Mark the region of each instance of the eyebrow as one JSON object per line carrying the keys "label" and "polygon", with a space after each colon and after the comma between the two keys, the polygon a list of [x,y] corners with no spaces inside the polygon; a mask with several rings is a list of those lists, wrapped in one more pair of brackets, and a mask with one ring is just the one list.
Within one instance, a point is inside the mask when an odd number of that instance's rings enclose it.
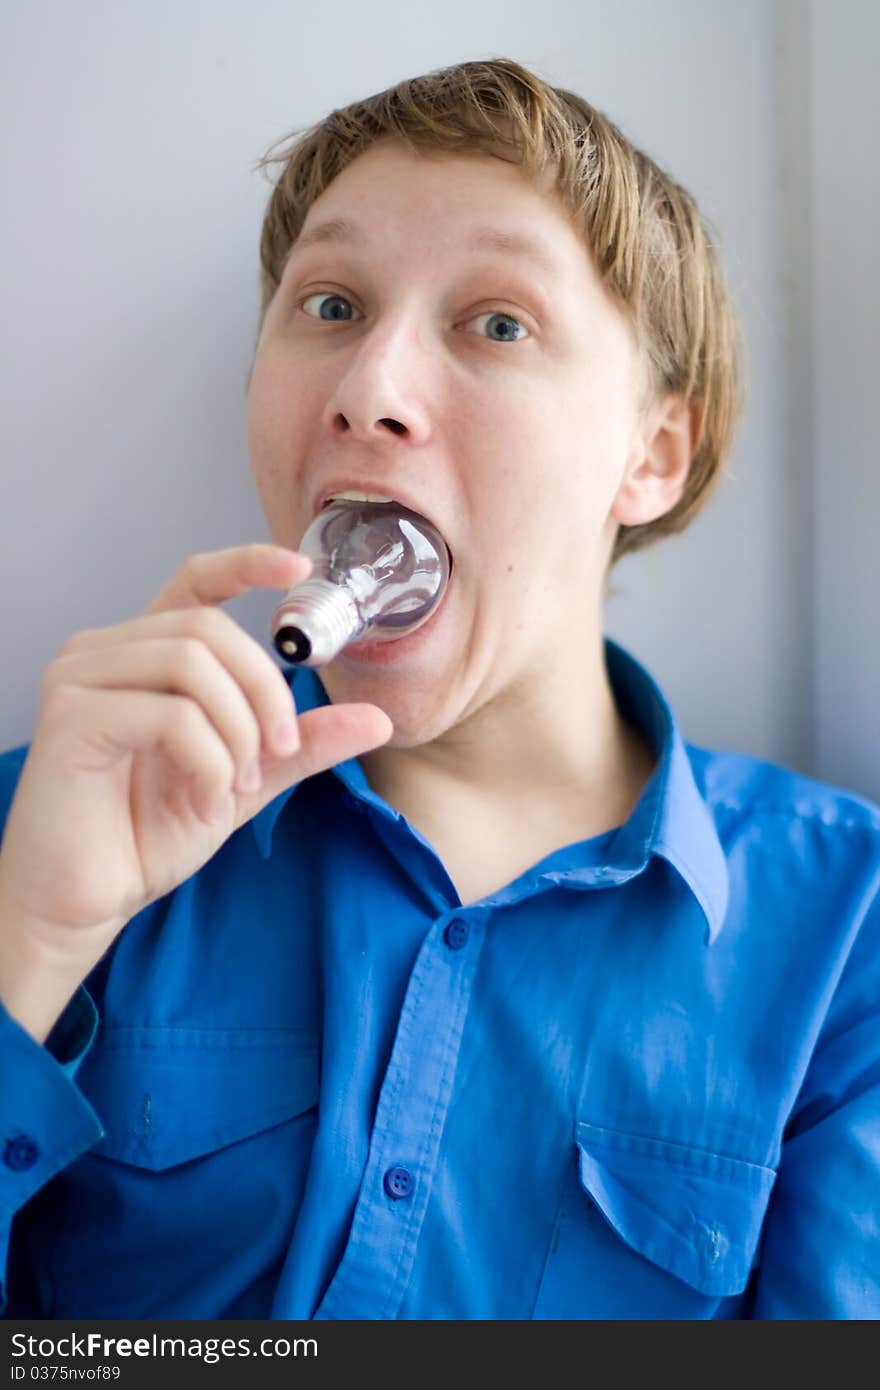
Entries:
{"label": "eyebrow", "polygon": [[[510,232],[489,226],[482,225],[475,228],[465,245],[468,250],[488,249],[511,255],[529,257],[552,276],[559,278],[561,273],[559,263],[544,240],[527,234]],[[361,227],[347,219],[335,218],[319,224],[300,235],[290,248],[288,260],[296,253],[317,244],[329,243],[366,245],[369,241]]]}

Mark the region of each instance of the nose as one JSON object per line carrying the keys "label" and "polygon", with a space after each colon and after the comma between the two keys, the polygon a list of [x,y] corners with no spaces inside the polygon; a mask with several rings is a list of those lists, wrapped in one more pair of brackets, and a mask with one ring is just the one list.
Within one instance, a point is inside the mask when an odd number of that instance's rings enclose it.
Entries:
{"label": "nose", "polygon": [[427,443],[431,433],[430,412],[427,402],[427,365],[412,323],[401,317],[397,321],[367,331],[348,353],[343,349],[340,353],[340,373],[327,405],[324,422],[334,434],[345,435],[364,443],[379,443],[395,435],[408,441],[411,446]]}

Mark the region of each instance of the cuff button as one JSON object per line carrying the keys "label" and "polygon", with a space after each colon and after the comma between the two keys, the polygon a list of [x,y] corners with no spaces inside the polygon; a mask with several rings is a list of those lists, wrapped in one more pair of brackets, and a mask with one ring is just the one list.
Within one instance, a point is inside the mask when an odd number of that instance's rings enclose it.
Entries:
{"label": "cuff button", "polygon": [[14,1171],[24,1171],[33,1167],[39,1156],[39,1149],[36,1143],[26,1135],[20,1135],[6,1141],[3,1153],[3,1162],[10,1169]]}

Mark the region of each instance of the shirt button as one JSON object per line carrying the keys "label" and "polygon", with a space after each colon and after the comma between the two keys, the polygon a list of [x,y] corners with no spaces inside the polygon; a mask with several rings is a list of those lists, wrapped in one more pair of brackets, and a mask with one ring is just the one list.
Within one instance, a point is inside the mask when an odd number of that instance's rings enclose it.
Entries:
{"label": "shirt button", "polygon": [[386,1171],[383,1182],[384,1188],[388,1196],[396,1200],[407,1197],[411,1194],[414,1186],[414,1180],[409,1170],[399,1166],[393,1166]]}
{"label": "shirt button", "polygon": [[33,1167],[39,1156],[39,1149],[35,1142],[26,1135],[21,1135],[7,1141],[3,1153],[3,1160],[6,1166],[14,1171],[23,1171]]}
{"label": "shirt button", "polygon": [[452,950],[458,950],[465,946],[469,935],[468,923],[455,917],[447,926],[444,932],[444,939],[448,947]]}

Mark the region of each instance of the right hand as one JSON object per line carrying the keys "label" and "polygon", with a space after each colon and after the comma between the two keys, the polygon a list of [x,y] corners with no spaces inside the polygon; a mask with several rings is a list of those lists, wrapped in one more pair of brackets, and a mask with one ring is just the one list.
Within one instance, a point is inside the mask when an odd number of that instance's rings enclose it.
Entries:
{"label": "right hand", "polygon": [[[187,560],[139,618],[113,627],[80,632],[67,641],[44,674],[34,734],[10,809],[0,851],[0,907],[4,919],[24,927],[29,945],[85,977],[132,916],[194,874],[235,830],[292,784],[388,741],[392,723],[378,707],[367,704],[327,705],[297,717],[289,685],[268,652],[217,605],[251,588],[287,589],[309,575],[309,559],[274,545],[255,544],[197,555]],[[263,785],[250,791],[240,787],[241,773],[258,762]],[[293,720],[295,744],[284,748],[277,740],[276,729]]]}

